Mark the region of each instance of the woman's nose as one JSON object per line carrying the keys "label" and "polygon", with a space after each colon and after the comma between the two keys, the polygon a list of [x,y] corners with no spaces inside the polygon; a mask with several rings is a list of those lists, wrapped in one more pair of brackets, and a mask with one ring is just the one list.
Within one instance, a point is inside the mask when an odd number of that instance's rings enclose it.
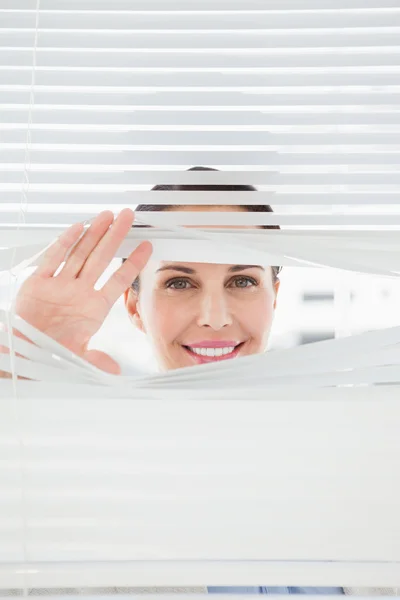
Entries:
{"label": "woman's nose", "polygon": [[200,301],[197,322],[198,326],[203,327],[210,327],[215,330],[221,329],[224,327],[232,324],[232,317],[228,300],[221,291],[203,293]]}

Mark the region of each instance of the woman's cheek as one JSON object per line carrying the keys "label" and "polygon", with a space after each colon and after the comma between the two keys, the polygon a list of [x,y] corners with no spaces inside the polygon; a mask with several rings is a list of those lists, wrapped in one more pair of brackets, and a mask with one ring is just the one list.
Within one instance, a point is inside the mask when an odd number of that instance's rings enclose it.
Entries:
{"label": "woman's cheek", "polygon": [[274,300],[270,294],[264,293],[255,298],[251,306],[251,310],[246,311],[247,319],[247,326],[254,334],[254,338],[263,344],[269,336],[274,314],[273,304]]}
{"label": "woman's cheek", "polygon": [[167,340],[170,340],[179,335],[185,322],[185,317],[187,317],[188,309],[188,303],[181,298],[159,293],[155,300],[152,312],[156,321],[156,328],[163,338]]}

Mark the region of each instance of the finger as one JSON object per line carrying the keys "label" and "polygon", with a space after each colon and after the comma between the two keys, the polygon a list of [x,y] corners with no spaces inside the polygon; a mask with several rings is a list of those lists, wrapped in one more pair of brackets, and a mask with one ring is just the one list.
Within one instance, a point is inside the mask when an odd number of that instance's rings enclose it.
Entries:
{"label": "finger", "polygon": [[79,241],[74,247],[68,257],[63,267],[57,276],[63,279],[72,279],[77,277],[91,253],[95,249],[99,242],[108,230],[114,219],[114,214],[107,210],[100,213]]}
{"label": "finger", "polygon": [[122,294],[128,289],[147,263],[152,253],[153,248],[150,242],[146,241],[140,244],[130,255],[127,259],[121,266],[110,278],[101,289],[100,291],[110,308],[111,308]]}
{"label": "finger", "polygon": [[123,209],[109,229],[99,242],[88,258],[78,276],[78,278],[84,278],[89,285],[94,285],[113,259],[124,238],[130,230],[134,219],[134,212],[130,209]]}
{"label": "finger", "polygon": [[58,239],[48,249],[43,256],[34,274],[41,277],[48,278],[53,276],[64,260],[69,250],[78,239],[82,232],[84,227],[82,223],[75,223],[64,231]]}

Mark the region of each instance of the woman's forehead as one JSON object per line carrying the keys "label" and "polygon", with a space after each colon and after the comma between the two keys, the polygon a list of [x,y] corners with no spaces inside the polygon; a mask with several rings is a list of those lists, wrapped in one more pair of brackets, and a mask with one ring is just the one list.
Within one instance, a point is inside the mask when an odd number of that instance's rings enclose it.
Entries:
{"label": "woman's forehead", "polygon": [[232,272],[238,272],[254,268],[265,270],[261,265],[247,265],[229,264],[189,262],[177,261],[158,261],[154,263],[155,272],[177,271],[184,272],[188,274],[192,274],[207,270],[207,271],[215,269],[216,270]]}
{"label": "woman's forehead", "polygon": [[[190,212],[247,212],[246,209],[239,205],[177,205],[168,209],[169,212],[185,211]],[[252,225],[208,225],[204,226],[194,225],[186,225],[183,227],[189,228],[214,229],[230,229],[234,230],[241,229],[256,229],[259,227]]]}

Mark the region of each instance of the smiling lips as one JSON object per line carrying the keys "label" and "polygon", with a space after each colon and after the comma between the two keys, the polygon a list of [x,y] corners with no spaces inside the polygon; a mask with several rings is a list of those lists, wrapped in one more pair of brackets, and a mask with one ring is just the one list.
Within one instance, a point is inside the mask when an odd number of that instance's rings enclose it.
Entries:
{"label": "smiling lips", "polygon": [[183,346],[192,357],[193,357],[197,364],[201,364],[235,358],[238,354],[243,343],[240,343],[236,341],[207,341],[195,343]]}

